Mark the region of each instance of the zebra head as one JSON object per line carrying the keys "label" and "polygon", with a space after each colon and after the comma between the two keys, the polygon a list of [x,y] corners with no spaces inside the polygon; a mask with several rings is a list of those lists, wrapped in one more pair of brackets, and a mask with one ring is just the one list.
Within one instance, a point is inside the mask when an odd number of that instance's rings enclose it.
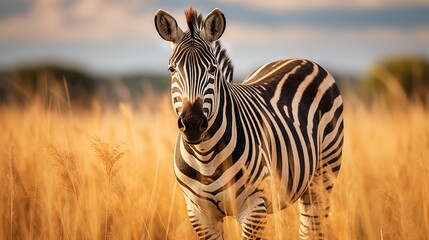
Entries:
{"label": "zebra head", "polygon": [[191,144],[196,144],[200,142],[204,139],[208,125],[208,120],[213,114],[216,107],[216,101],[215,96],[219,89],[220,82],[222,77],[221,71],[218,71],[219,64],[215,56],[214,49],[216,41],[220,38],[224,31],[225,27],[225,18],[222,12],[218,9],[213,10],[205,19],[191,8],[185,12],[187,23],[189,30],[185,32],[181,30],[176,21],[171,15],[159,9],[155,16],[155,26],[160,36],[165,40],[171,42],[172,48],[172,55],[170,59],[168,68],[171,73],[171,94],[173,107],[178,117],[178,126],[185,141]]}

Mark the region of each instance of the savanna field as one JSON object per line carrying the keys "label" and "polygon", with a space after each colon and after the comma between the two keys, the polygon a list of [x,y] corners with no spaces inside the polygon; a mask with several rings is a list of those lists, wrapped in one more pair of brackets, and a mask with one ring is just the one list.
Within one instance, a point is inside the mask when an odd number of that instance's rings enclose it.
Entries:
{"label": "savanna field", "polygon": [[[42,93],[27,104],[12,103],[0,105],[0,188],[2,192],[0,200],[0,239],[197,239],[196,235],[189,222],[183,197],[173,172],[173,156],[177,132],[176,119],[171,106],[169,95],[141,97],[136,105],[125,101],[118,104],[108,104],[98,99],[87,103],[90,107],[84,110],[73,106],[66,95],[49,95]],[[342,168],[333,192],[328,234],[329,239],[428,239],[429,233],[429,109],[422,104],[406,101],[394,102],[377,101],[367,103],[352,94],[345,94],[345,137]],[[268,239],[298,239],[299,222],[297,205],[292,205],[287,209],[269,217]],[[239,238],[239,225],[230,217],[224,225],[228,239]]]}

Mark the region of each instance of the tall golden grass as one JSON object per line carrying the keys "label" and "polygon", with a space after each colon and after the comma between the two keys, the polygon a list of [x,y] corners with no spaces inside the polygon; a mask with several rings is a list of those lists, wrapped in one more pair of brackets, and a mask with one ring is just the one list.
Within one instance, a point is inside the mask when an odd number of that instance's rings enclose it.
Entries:
{"label": "tall golden grass", "polygon": [[[36,100],[28,106],[6,105],[0,107],[0,188],[2,192],[0,200],[0,239],[197,239],[188,220],[184,200],[173,173],[173,159],[174,145],[177,135],[176,120],[171,109],[169,95],[159,98],[143,99],[138,107],[131,107],[127,102],[113,107],[94,104],[91,111],[71,110],[69,104],[53,99],[49,104]],[[332,195],[332,204],[328,233],[329,239],[425,239],[429,234],[429,111],[419,104],[402,103],[398,106],[386,105],[381,102],[368,106],[355,99],[345,99],[345,137],[342,169]],[[294,205],[269,217],[267,233],[270,239],[298,239],[298,207]],[[239,236],[239,227],[233,218],[227,218],[224,227],[229,240]]]}

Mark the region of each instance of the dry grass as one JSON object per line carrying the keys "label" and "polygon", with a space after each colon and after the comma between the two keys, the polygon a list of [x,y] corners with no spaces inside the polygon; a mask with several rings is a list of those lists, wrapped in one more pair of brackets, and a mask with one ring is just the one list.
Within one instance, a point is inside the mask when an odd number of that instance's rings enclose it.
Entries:
{"label": "dry grass", "polygon": [[[192,239],[197,238],[187,218],[183,197],[175,181],[172,161],[176,134],[175,119],[171,110],[168,97],[164,95],[155,111],[149,111],[150,101],[133,108],[126,104],[110,107],[100,106],[89,112],[70,111],[67,103],[58,101],[46,108],[39,101],[25,108],[10,105],[0,107],[0,188],[2,192],[0,200],[0,239]],[[404,103],[395,107],[376,104],[367,108],[356,100],[346,101],[346,134],[343,167],[333,194],[329,233],[330,239],[425,239],[429,234],[429,111],[417,104]],[[268,233],[271,239],[297,239],[298,221],[297,207],[295,205],[270,217]],[[239,228],[232,218],[228,218],[224,227],[230,237],[239,235]]]}

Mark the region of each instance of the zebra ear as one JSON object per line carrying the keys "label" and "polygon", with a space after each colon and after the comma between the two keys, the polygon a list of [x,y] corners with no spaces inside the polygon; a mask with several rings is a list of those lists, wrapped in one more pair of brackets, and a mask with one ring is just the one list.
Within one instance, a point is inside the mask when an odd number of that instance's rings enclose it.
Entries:
{"label": "zebra ear", "polygon": [[225,29],[226,25],[226,20],[224,15],[220,9],[216,8],[210,13],[207,16],[204,23],[205,39],[211,43],[219,39],[222,35]]}
{"label": "zebra ear", "polygon": [[155,26],[158,33],[164,40],[176,43],[180,40],[183,34],[183,32],[178,25],[174,17],[171,16],[171,15],[161,9],[156,12],[154,22],[155,22]]}

